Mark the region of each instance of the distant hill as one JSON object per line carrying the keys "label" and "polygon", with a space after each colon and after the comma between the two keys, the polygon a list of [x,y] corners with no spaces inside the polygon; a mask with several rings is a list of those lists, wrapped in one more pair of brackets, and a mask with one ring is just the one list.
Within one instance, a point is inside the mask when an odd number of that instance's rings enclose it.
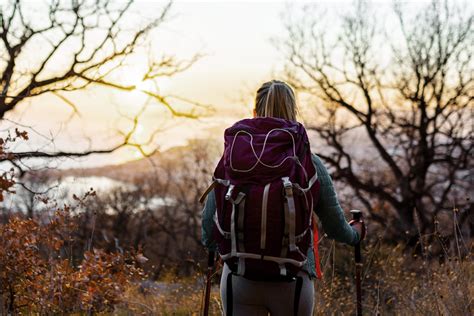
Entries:
{"label": "distant hill", "polygon": [[45,172],[51,177],[56,178],[68,176],[80,177],[101,176],[125,182],[133,182],[134,179],[143,177],[155,172],[159,173],[161,168],[176,168],[181,164],[186,162],[193,163],[188,160],[197,155],[205,156],[209,157],[213,160],[218,157],[217,144],[209,140],[193,140],[188,145],[173,147],[165,151],[156,153],[150,156],[120,164],[89,168],[56,170],[49,170]]}

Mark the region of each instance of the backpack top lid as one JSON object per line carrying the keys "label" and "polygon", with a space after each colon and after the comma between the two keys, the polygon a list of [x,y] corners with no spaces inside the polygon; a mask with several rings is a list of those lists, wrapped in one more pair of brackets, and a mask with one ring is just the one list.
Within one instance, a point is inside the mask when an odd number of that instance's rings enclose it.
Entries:
{"label": "backpack top lid", "polygon": [[224,137],[224,154],[216,170],[215,177],[229,179],[233,182],[259,183],[272,181],[283,176],[295,173],[298,164],[305,162],[308,158],[306,154],[309,153],[309,143],[305,128],[301,123],[273,117],[257,117],[259,118],[244,119],[237,122],[232,126],[225,130]]}

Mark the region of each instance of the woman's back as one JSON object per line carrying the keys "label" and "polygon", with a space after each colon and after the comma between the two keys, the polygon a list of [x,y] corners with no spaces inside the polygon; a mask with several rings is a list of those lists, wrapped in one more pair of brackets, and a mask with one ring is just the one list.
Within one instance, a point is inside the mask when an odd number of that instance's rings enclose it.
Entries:
{"label": "woman's back", "polygon": [[[327,170],[317,156],[311,155],[306,133],[299,139],[298,133],[293,133],[292,126],[299,126],[304,129],[296,120],[297,109],[292,89],[285,83],[278,81],[264,83],[257,93],[255,115],[258,119],[246,120],[249,129],[230,129],[226,131],[226,150],[214,174],[217,185],[208,197],[203,212],[203,244],[213,251],[218,243],[220,256],[225,262],[221,280],[221,297],[227,315],[298,315],[312,315],[314,290],[312,280],[316,274],[318,259],[312,250],[317,248],[313,241],[314,234],[310,227],[313,211],[318,215],[328,236],[342,242],[353,244],[359,242],[359,235],[346,222]],[[272,147],[272,156],[266,161],[264,157],[268,143]],[[269,247],[269,240],[277,240],[276,246]],[[279,124],[283,125],[264,128],[269,124]],[[277,134],[274,141],[271,137],[272,133]],[[267,203],[274,200],[276,204]]]}

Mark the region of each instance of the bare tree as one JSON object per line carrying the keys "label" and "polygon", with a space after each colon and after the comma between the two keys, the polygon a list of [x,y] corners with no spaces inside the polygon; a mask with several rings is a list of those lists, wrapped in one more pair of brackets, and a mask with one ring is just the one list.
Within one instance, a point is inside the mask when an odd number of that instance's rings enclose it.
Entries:
{"label": "bare tree", "polygon": [[376,10],[364,1],[358,1],[351,12],[341,17],[339,29],[335,21],[323,28],[323,17],[307,14],[298,22],[289,22],[286,27],[287,35],[280,45],[287,57],[286,77],[302,95],[317,103],[315,107],[318,115],[307,120],[311,129],[316,132],[324,146],[318,146],[317,152],[334,171],[333,177],[348,185],[367,209],[371,219],[383,225],[390,238],[407,236],[415,243],[418,235],[433,232],[435,218],[447,210],[458,210],[462,226],[474,209],[474,203],[468,197],[472,194],[473,146],[472,140],[474,83],[473,76],[473,8],[467,2],[463,8],[448,1],[434,1],[410,15],[400,3],[395,3],[390,15],[396,23],[390,24],[390,29],[384,29],[384,23],[388,18],[378,14]]}
{"label": "bare tree", "polygon": [[152,278],[156,278],[172,266],[179,273],[188,274],[206,259],[201,242],[201,226],[200,219],[202,206],[198,201],[200,196],[211,181],[208,171],[218,157],[218,149],[215,143],[204,140],[195,140],[185,147],[175,148],[142,161],[138,165],[134,164],[125,167],[128,174],[127,181],[105,193],[100,193],[86,202],[78,224],[75,249],[77,257],[82,257],[82,252],[93,247],[97,247],[112,251],[120,251],[130,249],[140,249],[149,260],[144,266]]}
{"label": "bare tree", "polygon": [[[143,90],[133,85],[125,85],[112,79],[114,74],[126,63],[126,58],[135,53],[150,32],[161,24],[169,14],[171,3],[165,4],[153,19],[139,18],[132,15],[133,0],[123,2],[104,0],[68,1],[52,0],[43,6],[36,4],[34,8],[23,0],[11,0],[0,5],[0,119],[24,101],[48,93],[57,96],[59,101],[71,107],[77,114],[78,108],[67,96],[67,92],[80,90],[95,85],[126,91],[139,90],[170,111],[173,116],[195,118],[199,115],[195,109],[183,112],[175,109],[172,104],[176,96],[166,96],[161,94],[158,89]],[[148,70],[143,73],[142,81],[156,82],[156,78],[172,76],[189,68],[201,56],[195,55],[189,60],[178,60],[173,56],[164,55],[159,58],[150,55]],[[78,152],[41,152],[35,151],[16,153],[10,156],[10,160],[35,157],[44,158],[66,156],[80,156],[96,153],[109,153],[123,146],[130,145],[141,149],[140,145],[131,141],[141,111],[133,120],[133,128],[123,135],[123,142],[109,148],[89,149]],[[135,26],[130,28],[132,18]],[[191,104],[191,100],[180,100]],[[57,65],[61,65],[61,69],[57,70]]]}

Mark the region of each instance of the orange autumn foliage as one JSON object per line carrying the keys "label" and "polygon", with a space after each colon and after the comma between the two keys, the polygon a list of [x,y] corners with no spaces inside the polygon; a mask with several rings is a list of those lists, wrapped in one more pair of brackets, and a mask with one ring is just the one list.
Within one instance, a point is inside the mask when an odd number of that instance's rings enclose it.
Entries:
{"label": "orange autumn foliage", "polygon": [[[107,253],[102,250],[93,248],[89,245],[88,250],[78,255],[73,250],[75,241],[74,237],[80,217],[74,207],[83,206],[83,200],[95,194],[91,191],[80,198],[74,197],[76,205],[57,208],[53,215],[41,214],[39,218],[28,219],[21,213],[12,214],[6,222],[0,225],[0,314],[64,314],[85,312],[89,313],[111,311],[119,304],[126,305],[123,301],[123,295],[128,288],[142,277],[142,271],[135,264],[135,260],[132,254],[119,252]],[[15,183],[13,171],[0,174],[0,202],[4,194],[14,194],[13,187]],[[6,144],[17,139],[9,136],[0,142],[0,155],[9,155]],[[28,136],[16,130],[16,137],[26,140]]]}
{"label": "orange autumn foliage", "polygon": [[67,257],[67,248],[72,241],[68,233],[73,231],[74,225],[67,210],[60,210],[47,224],[40,224],[37,220],[14,217],[7,223],[0,226],[0,293],[3,304],[2,312],[15,312],[24,311],[43,314],[48,313],[68,313],[84,311],[91,311],[95,312],[112,310],[117,304],[122,303],[122,295],[129,286],[142,275],[142,271],[135,266],[132,257],[119,253],[106,253],[101,250],[95,249],[85,252],[79,265],[75,265],[71,259]]}
{"label": "orange autumn foliage", "polygon": [[[28,140],[28,134],[24,131],[20,131],[16,128],[14,135],[9,132],[6,137],[0,138],[0,161],[4,161],[13,160],[13,154],[9,150],[9,145],[13,143],[18,140]],[[0,174],[0,202],[4,201],[4,193],[14,193],[13,188],[15,184],[14,177],[14,170],[13,168],[7,171],[2,171]]]}

